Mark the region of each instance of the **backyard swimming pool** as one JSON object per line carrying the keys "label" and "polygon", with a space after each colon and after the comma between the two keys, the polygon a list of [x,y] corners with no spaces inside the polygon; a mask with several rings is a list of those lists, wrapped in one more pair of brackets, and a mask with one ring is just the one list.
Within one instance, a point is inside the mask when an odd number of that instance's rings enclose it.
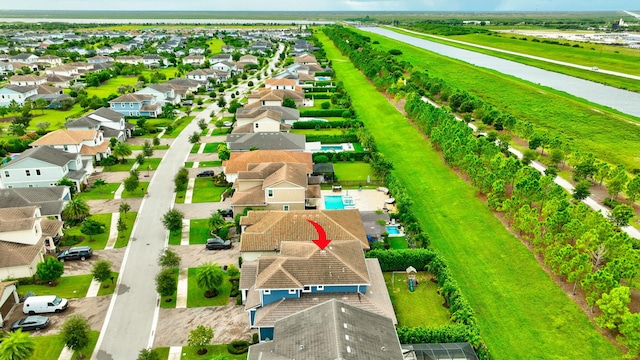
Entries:
{"label": "backyard swimming pool", "polygon": [[339,144],[341,145],[321,145],[321,146],[320,150],[323,152],[339,152],[344,150],[343,145]]}
{"label": "backyard swimming pool", "polygon": [[339,195],[334,195],[330,196],[324,196],[325,209],[330,210],[343,210],[346,208],[345,207],[343,203],[343,197]]}
{"label": "backyard swimming pool", "polygon": [[402,235],[398,225],[386,225],[385,227],[387,232],[389,235],[390,236],[398,236]]}

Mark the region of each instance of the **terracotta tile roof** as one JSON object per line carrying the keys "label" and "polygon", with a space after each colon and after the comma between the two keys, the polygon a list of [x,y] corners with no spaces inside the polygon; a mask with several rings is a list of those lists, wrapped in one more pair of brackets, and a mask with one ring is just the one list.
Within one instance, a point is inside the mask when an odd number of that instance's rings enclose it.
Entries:
{"label": "terracotta tile roof", "polygon": [[294,58],[294,63],[317,63],[317,60],[315,56],[308,54],[303,54]]}
{"label": "terracotta tile roof", "polygon": [[81,155],[94,155],[104,153],[109,149],[110,143],[104,140],[101,144],[94,146],[83,145],[80,151]]}
{"label": "terracotta tile roof", "polygon": [[258,186],[241,191],[234,192],[231,202],[231,205],[236,206],[266,206],[265,198],[265,194],[262,187],[258,185]]}
{"label": "terracotta tile roof", "polygon": [[245,152],[232,152],[229,160],[223,161],[223,165],[226,174],[234,174],[247,169],[247,165],[251,163],[274,162],[302,163],[307,165],[307,172],[311,173],[313,170],[313,163],[311,153],[298,152],[279,150],[255,150],[257,151]]}
{"label": "terracotta tile roof", "polygon": [[242,171],[238,172],[238,179],[259,179],[263,180],[263,189],[274,185],[283,181],[287,181],[296,185],[303,187],[307,187],[306,165],[299,163],[281,163],[251,163],[247,165],[247,171]]}
{"label": "terracotta tile roof", "polygon": [[43,234],[43,236],[53,236],[58,235],[64,224],[64,222],[56,220],[52,220],[44,218],[42,218],[41,221],[41,226]]}
{"label": "terracotta tile roof", "polygon": [[313,198],[317,199],[321,198],[321,189],[320,185],[308,185],[306,190],[305,197],[307,199],[313,199]]}
{"label": "terracotta tile roof", "polygon": [[63,89],[59,88],[53,86],[43,85],[42,84],[37,86],[37,93],[40,94],[63,94]]}
{"label": "terracotta tile roof", "polygon": [[291,241],[310,242],[318,237],[316,231],[307,220],[312,220],[320,224],[325,229],[328,238],[334,241],[349,240],[357,240],[361,242],[362,248],[369,249],[369,245],[358,209],[348,210],[305,210],[283,211],[251,211],[245,216],[241,217],[241,225],[247,225],[241,236],[241,251],[272,251],[276,248],[280,248],[281,241]]}
{"label": "terracotta tile roof", "polygon": [[32,229],[36,220],[36,214],[37,206],[23,206],[25,207],[3,208],[0,209],[0,233],[5,232],[11,232]]}
{"label": "terracotta tile roof", "polygon": [[10,77],[10,81],[13,82],[36,82],[41,81],[46,79],[46,76],[26,75],[15,75]]}
{"label": "terracotta tile roof", "polygon": [[257,261],[252,261],[250,262],[243,262],[239,285],[239,289],[248,289],[255,284],[257,273],[258,265]]}
{"label": "terracotta tile roof", "polygon": [[39,253],[44,252],[44,237],[41,237],[39,241],[34,245],[28,245],[8,242],[6,241],[0,241],[0,268],[9,267],[22,266],[31,264],[38,255]]}
{"label": "terracotta tile roof", "polygon": [[79,144],[85,141],[92,140],[96,138],[98,134],[98,130],[71,130],[61,129],[49,133],[31,143],[31,146],[38,146],[61,145]]}
{"label": "terracotta tile roof", "polygon": [[278,86],[276,85],[287,86],[296,86],[297,82],[296,81],[292,79],[281,78],[279,79],[266,79],[264,84]]}

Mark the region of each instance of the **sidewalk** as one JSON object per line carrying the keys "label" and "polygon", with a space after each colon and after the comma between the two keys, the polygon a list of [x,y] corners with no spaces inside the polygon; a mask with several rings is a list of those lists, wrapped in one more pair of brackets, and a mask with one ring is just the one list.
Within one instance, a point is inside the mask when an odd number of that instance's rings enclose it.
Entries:
{"label": "sidewalk", "polygon": [[62,350],[58,358],[58,360],[71,360],[73,356],[74,352],[74,351],[65,346]]}
{"label": "sidewalk", "polygon": [[114,199],[122,199],[122,194],[124,190],[124,183],[121,183],[117,190],[115,191],[114,195]]}
{"label": "sidewalk", "polygon": [[117,240],[118,234],[118,230],[117,228],[118,222],[120,218],[120,213],[115,211],[112,215],[110,229],[107,244],[104,249],[107,250],[113,249]]}
{"label": "sidewalk", "polygon": [[98,281],[94,279],[92,279],[92,281],[85,297],[96,297],[101,286],[101,283]]}
{"label": "sidewalk", "polygon": [[183,222],[181,238],[181,244],[179,245],[189,245],[189,238],[190,220],[188,219],[183,219],[182,222]]}
{"label": "sidewalk", "polygon": [[180,346],[171,346],[169,352],[168,360],[179,360],[181,359],[182,347]]}
{"label": "sidewalk", "polygon": [[[188,187],[185,194],[185,198],[184,202],[185,204],[189,204],[192,203],[193,194],[195,183],[195,178],[189,178],[188,185]],[[198,163],[196,162],[194,162],[194,165]]]}
{"label": "sidewalk", "polygon": [[176,308],[187,308],[188,279],[188,268],[183,268],[179,270],[179,275],[177,288],[176,301]]}

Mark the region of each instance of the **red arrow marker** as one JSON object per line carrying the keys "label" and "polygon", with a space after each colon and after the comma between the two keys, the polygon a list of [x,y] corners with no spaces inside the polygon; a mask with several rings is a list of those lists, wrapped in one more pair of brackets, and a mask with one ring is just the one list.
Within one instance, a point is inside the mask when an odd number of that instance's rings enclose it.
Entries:
{"label": "red arrow marker", "polygon": [[328,245],[328,244],[332,241],[327,239],[326,233],[322,226],[319,224],[311,220],[306,220],[313,225],[316,230],[318,234],[319,238],[315,240],[311,240],[322,250],[324,250]]}

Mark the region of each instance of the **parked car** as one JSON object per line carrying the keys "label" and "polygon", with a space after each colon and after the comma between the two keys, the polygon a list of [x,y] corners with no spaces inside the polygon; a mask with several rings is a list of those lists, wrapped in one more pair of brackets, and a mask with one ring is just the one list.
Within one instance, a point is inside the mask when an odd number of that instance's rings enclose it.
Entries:
{"label": "parked car", "polygon": [[226,209],[220,209],[216,211],[221,214],[224,217],[234,217],[233,210],[229,208]]}
{"label": "parked car", "polygon": [[92,257],[92,248],[89,246],[81,246],[79,247],[73,247],[67,250],[60,252],[57,256],[59,261],[63,262],[67,260],[85,260],[88,258]]}
{"label": "parked car", "polygon": [[41,313],[59,313],[67,309],[68,305],[68,300],[64,298],[60,298],[54,295],[46,295],[42,296],[30,296],[25,299],[23,305],[23,314],[33,315]]}
{"label": "parked car", "polygon": [[50,325],[50,321],[49,317],[45,316],[37,315],[32,315],[18,320],[12,323],[10,330],[13,331],[20,329],[24,331],[33,330],[38,330],[46,328]]}
{"label": "parked car", "polygon": [[198,177],[211,177],[215,176],[215,174],[213,170],[206,170],[201,172],[196,175]]}
{"label": "parked car", "polygon": [[207,239],[206,245],[206,249],[208,250],[229,249],[232,247],[231,242],[230,240],[225,240],[219,237],[213,237],[215,238],[211,238]]}

